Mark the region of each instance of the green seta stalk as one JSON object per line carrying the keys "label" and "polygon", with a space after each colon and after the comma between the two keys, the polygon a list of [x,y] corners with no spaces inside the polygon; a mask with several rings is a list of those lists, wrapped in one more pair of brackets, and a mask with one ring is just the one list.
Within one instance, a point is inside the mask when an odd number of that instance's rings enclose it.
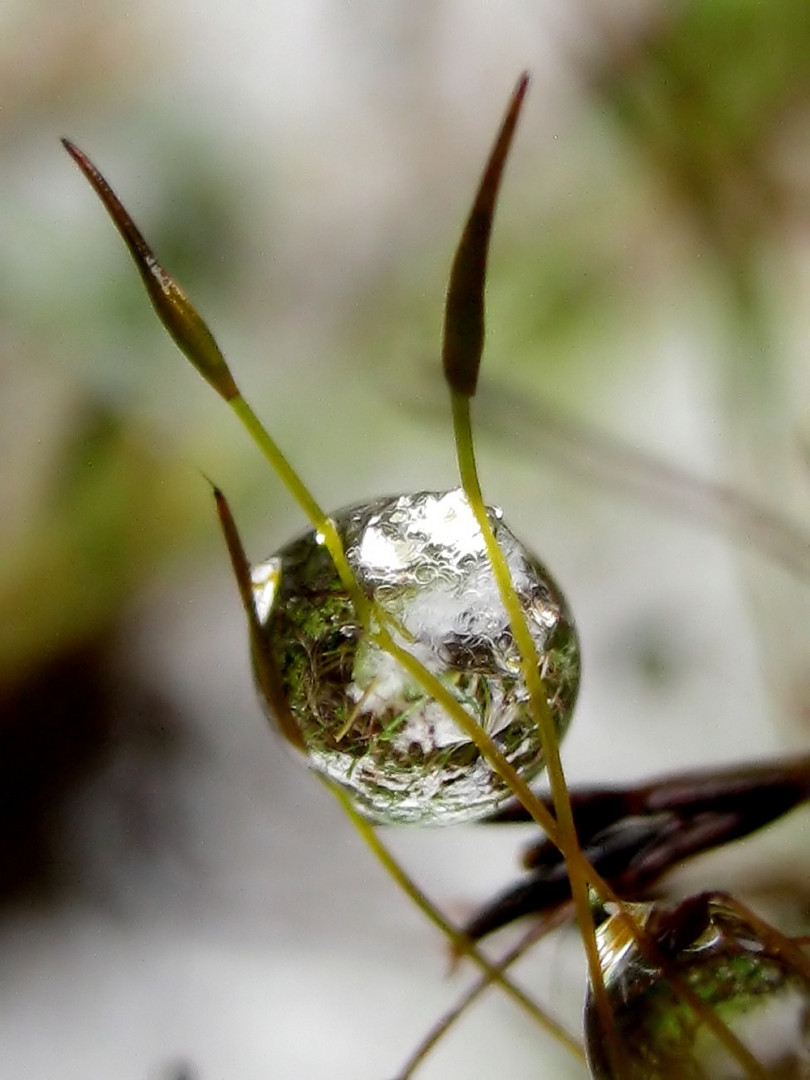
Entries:
{"label": "green seta stalk", "polygon": [[[543,817],[550,834],[555,835],[554,821],[488,735],[426,667],[391,636],[388,627],[394,620],[367,597],[358,583],[332,519],[322,509],[243,396],[213,334],[179,285],[161,264],[110,185],[88,156],[69,139],[62,143],[101,200],[131,254],[159,320],[191,364],[230,407],[304,513],[329,554],[338,575],[362,623],[382,649],[392,656],[423,688],[448,713],[500,775],[507,789],[519,793]],[[300,750],[304,749],[300,733],[286,706],[279,673],[257,616],[250,565],[224,495],[214,486],[214,498],[248,624],[255,673],[260,692],[273,710],[274,718],[290,743]],[[359,831],[383,865],[448,939],[454,951],[470,957],[504,987],[509,994],[568,1049],[582,1059],[582,1047],[562,1026],[512,985],[504,974],[496,972],[475,947],[436,912],[365,824]],[[330,784],[356,827],[363,821],[341,790]]]}
{"label": "green seta stalk", "polygon": [[642,955],[659,966],[672,983],[674,995],[742,1067],[746,1076],[763,1078],[764,1072],[758,1062],[734,1034],[674,971],[631,912],[587,862],[580,848],[560,756],[558,734],[549,707],[549,697],[541,675],[541,661],[505,557],[495,537],[480,487],[471,422],[471,401],[476,392],[485,336],[485,286],[491,228],[502,175],[528,85],[526,73],[517,83],[481,180],[454,257],[446,299],[443,345],[443,370],[449,391],[455,442],[462,485],[485,542],[487,553],[520,655],[534,719],[540,731],[556,818],[554,830],[518,789],[514,793],[558,847],[566,861],[574,908],[588,963],[591,1011],[598,1019],[605,1057],[614,1078],[627,1075],[628,1053],[614,1021],[613,1006],[607,993],[592,912],[592,897],[611,902],[618,911],[615,917]]}
{"label": "green seta stalk", "polygon": [[490,236],[501,179],[530,80],[526,72],[517,83],[480,182],[453,261],[446,300],[443,345],[443,370],[450,394],[455,442],[462,486],[482,534],[488,556],[520,655],[524,679],[528,688],[533,718],[539,729],[556,817],[555,840],[566,860],[577,920],[585,949],[596,1008],[603,1026],[609,1057],[616,1070],[621,1068],[623,1053],[612,1023],[610,1006],[604,988],[591,910],[588,868],[581,856],[566,782],[559,752],[558,735],[548,703],[547,693],[540,672],[540,659],[505,558],[495,538],[481,491],[474,451],[470,409],[470,402],[476,392],[485,336],[485,288]]}
{"label": "green seta stalk", "polygon": [[[484,294],[489,243],[500,182],[529,80],[524,74],[513,92],[454,257],[445,307],[442,363],[450,395],[463,501],[454,493],[421,493],[360,506],[333,517],[324,511],[244,397],[214,337],[184,292],[159,262],[110,185],[86,155],[67,139],[63,144],[101,200],[129,250],[160,321],[187,359],[229,406],[309,521],[312,532],[257,568],[250,565],[224,494],[214,487],[216,507],[246,617],[256,680],[263,702],[289,743],[310,759],[332,757],[319,771],[364,841],[392,877],[447,939],[456,954],[466,955],[573,1053],[582,1058],[582,1046],[555,1020],[541,1010],[440,913],[393,858],[370,822],[417,819],[385,816],[373,802],[362,801],[358,778],[375,753],[379,770],[403,753],[401,736],[416,719],[442,714],[435,723],[461,733],[491,774],[495,800],[513,793],[564,855],[590,974],[592,1008],[604,1041],[607,1066],[615,1077],[623,1075],[626,1057],[605,985],[591,910],[591,896],[616,904],[616,918],[645,958],[669,975],[666,958],[583,856],[578,842],[558,744],[571,713],[579,674],[576,638],[564,600],[542,565],[527,554],[483,501],[476,465],[470,414],[484,345]],[[513,651],[498,668],[518,667],[521,677],[497,691],[526,697],[527,722],[510,744],[498,726],[482,724],[493,699],[492,684],[479,670],[447,673],[427,653],[405,602],[385,603],[371,564],[348,554],[386,539],[374,524],[382,517],[419,517],[419,527],[441,510],[443,530],[451,519],[481,539],[471,556],[485,563],[493,583],[489,605],[503,609],[502,637],[511,638]],[[303,633],[283,612],[285,594],[302,603],[295,574],[312,565],[333,606],[322,618],[332,650],[330,671],[370,667],[374,672],[335,716],[334,730],[313,732],[292,692],[290,652],[280,639]],[[747,1077],[764,1074],[730,1030],[673,975],[674,992],[741,1064]],[[359,714],[369,729],[384,681],[397,683],[405,704],[389,705],[372,738],[340,776],[335,774],[333,761],[344,758]],[[445,733],[445,742],[424,767],[461,771],[472,755]],[[530,624],[519,578],[544,598],[542,632]],[[529,784],[542,764],[548,770],[554,808],[552,816]],[[530,770],[515,748],[536,741]],[[552,711],[551,696],[567,701],[563,714]],[[457,808],[436,814],[436,820],[456,820]],[[557,679],[564,693],[550,695],[547,680]],[[310,685],[298,696],[311,701]],[[453,539],[463,547],[469,536]]]}

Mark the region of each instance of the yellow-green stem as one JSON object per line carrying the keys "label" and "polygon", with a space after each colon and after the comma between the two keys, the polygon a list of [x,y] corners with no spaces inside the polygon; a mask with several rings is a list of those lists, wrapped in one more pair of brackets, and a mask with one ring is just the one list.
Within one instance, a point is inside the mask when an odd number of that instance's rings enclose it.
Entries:
{"label": "yellow-green stem", "polygon": [[[501,753],[492,739],[433,674],[409,652],[395,642],[385,624],[390,621],[382,610],[362,592],[346,557],[341,540],[332,521],[321,508],[246,401],[239,393],[229,403],[250,435],[308,518],[313,528],[321,534],[343,584],[364,627],[373,639],[407,670],[421,687],[440,704],[471,740],[536,822],[563,853],[571,867],[605,899],[616,903],[642,953],[655,963],[661,962],[656,949],[606,882],[596,873],[582,854],[577,842],[573,848],[567,846],[556,821],[541,801]],[[722,1022],[712,1015],[706,1023],[754,1078],[765,1076],[748,1052]],[[675,990],[704,1018],[706,1009],[686,987]],[[502,559],[500,549],[494,544],[493,570]],[[479,506],[483,506],[476,475],[473,471]],[[593,926],[588,906],[586,926],[590,926],[594,947]],[[492,532],[484,511],[484,536]],[[600,966],[594,986],[602,985]],[[340,791],[343,806],[349,805],[347,796]],[[548,713],[548,708],[541,688],[540,700]],[[507,569],[508,595],[513,595]],[[529,635],[529,648],[536,654],[533,641]],[[403,886],[403,879],[394,873],[395,880]],[[551,745],[556,753],[556,738],[552,738]],[[535,662],[534,673],[539,683],[539,676]],[[352,820],[363,820],[354,812]],[[612,1056],[622,1055],[619,1047]]]}
{"label": "yellow-green stem", "polygon": [[[409,1080],[428,1055],[450,1029],[494,981],[487,973],[482,973],[468,989],[460,1000],[441,1017],[411,1054],[397,1075],[396,1080]],[[527,949],[550,931],[563,925],[571,917],[565,906],[538,920],[510,951],[500,958],[494,965],[499,972],[505,973],[512,964],[525,955]]]}
{"label": "yellow-green stem", "polygon": [[[596,1005],[606,1042],[606,1047],[615,1075],[621,1076],[626,1055],[617,1035],[599,958],[588,890],[589,884],[604,899],[609,898],[617,904],[641,953],[671,977],[660,951],[637,924],[623,904],[583,856],[577,836],[556,733],[539,670],[539,659],[502,552],[495,539],[481,491],[475,458],[470,415],[470,398],[451,390],[453,422],[462,486],[481,530],[490,562],[522,660],[522,668],[529,692],[534,716],[540,732],[558,828],[549,834],[565,858],[577,921],[582,935]],[[727,1026],[679,979],[672,979],[676,993],[702,1018],[712,1032],[752,1077],[762,1080],[766,1075],[760,1064]],[[527,786],[522,783],[512,790],[536,820],[533,810],[523,799],[520,788]]]}
{"label": "yellow-green stem", "polygon": [[[338,532],[241,395],[213,335],[181,289],[160,264],[104,177],[82,151],[68,140],[62,141],[100,198],[123,237],[137,265],[148,294],[164,326],[190,362],[231,407],[322,538],[364,628],[413,675],[426,692],[433,695],[474,742],[478,749],[566,856],[570,870],[578,868],[584,881],[590,880],[603,898],[615,898],[607,885],[593,872],[577,847],[561,841],[555,820],[497,750],[491,739],[428,670],[392,640],[388,627],[393,627],[407,639],[407,634],[376,604],[364,595],[349,565]],[[490,215],[504,156],[528,81],[524,75],[519,82],[494,154],[495,168],[485,174],[482,210]],[[643,954],[655,960],[656,948],[638,928],[622,904],[618,904]],[[719,1025],[721,1039],[745,1064],[747,1052],[735,1053],[736,1038],[711,1014],[712,1031]],[[478,488],[469,436],[470,465],[484,536],[491,535]],[[240,584],[245,604],[250,602],[248,576]],[[477,369],[464,383],[469,393],[474,392]],[[536,711],[540,718],[546,705],[541,688]],[[499,550],[494,544],[493,571],[497,573]],[[528,652],[523,648],[524,665],[534,646],[529,637]],[[244,561],[244,554],[236,551],[232,538],[228,549]],[[461,372],[451,369],[459,379],[468,366],[464,362]],[[556,740],[552,738],[547,746],[556,750]],[[764,1075],[761,1069],[752,1069],[754,1076]],[[505,600],[513,592],[508,584]],[[476,332],[482,336],[483,323]],[[473,267],[477,278],[481,269]],[[680,995],[689,1000],[686,990]]]}
{"label": "yellow-green stem", "polygon": [[415,883],[391,853],[381,839],[378,832],[355,808],[350,798],[339,786],[328,780],[324,780],[340,803],[358,833],[390,876],[434,925],[451,941],[455,950],[467,956],[494,982],[499,983],[512,999],[580,1060],[584,1060],[584,1052],[579,1042],[557,1021],[546,1013],[526,994],[510,980],[499,966],[488,961],[476,948],[472,941],[450,923]]}
{"label": "yellow-green stem", "polygon": [[231,407],[254,442],[262,452],[285,487],[301,508],[316,532],[320,534],[334,564],[339,577],[351,600],[363,625],[368,627],[373,606],[359,587],[345,554],[342,543],[332,520],[320,506],[243,396],[239,393],[229,401]]}
{"label": "yellow-green stem", "polygon": [[559,832],[559,846],[566,863],[577,920],[585,949],[594,997],[607,1042],[612,1065],[619,1066],[623,1058],[605,988],[592,917],[587,869],[578,857],[581,853],[559,750],[557,734],[540,673],[538,653],[529,629],[504,556],[494,536],[480,488],[472,434],[469,397],[452,389],[451,402],[455,440],[462,486],[482,534],[491,566],[521,658],[522,671],[529,693],[532,713],[539,731]]}

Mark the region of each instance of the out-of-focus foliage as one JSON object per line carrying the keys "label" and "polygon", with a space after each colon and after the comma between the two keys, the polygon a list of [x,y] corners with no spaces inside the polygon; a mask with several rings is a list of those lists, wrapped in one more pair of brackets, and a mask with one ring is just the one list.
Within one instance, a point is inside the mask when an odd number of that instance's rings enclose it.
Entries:
{"label": "out-of-focus foliage", "polygon": [[134,428],[108,412],[87,409],[77,417],[73,437],[55,448],[58,457],[50,483],[44,486],[24,526],[7,543],[0,566],[0,601],[15,617],[0,622],[0,686],[31,676],[37,665],[115,621],[118,609],[145,574],[156,570],[157,561],[177,535],[189,504],[177,479]]}
{"label": "out-of-focus foliage", "polygon": [[[317,2],[264,5],[116,5],[9,1],[0,15],[0,588],[0,723],[15,730],[7,754],[29,777],[23,813],[35,813],[60,786],[49,725],[34,732],[41,746],[24,746],[26,708],[62,692],[52,722],[84,733],[88,761],[118,750],[113,717],[95,725],[88,709],[131,717],[119,699],[95,694],[110,670],[109,641],[150,585],[208,564],[227,571],[203,474],[211,474],[260,535],[248,545],[257,558],[287,538],[297,520],[246,440],[164,339],[116,236],[57,142],[63,134],[75,139],[105,171],[152,245],[207,317],[247,393],[325,505],[339,505],[396,490],[445,487],[454,481],[447,422],[434,420],[442,295],[453,244],[499,111],[520,69],[528,66],[535,79],[505,185],[492,251],[487,342],[477,409],[492,498],[522,513],[544,558],[546,544],[586,578],[596,561],[610,573],[646,553],[633,525],[612,533],[614,493],[603,471],[594,486],[548,468],[530,429],[533,402],[549,402],[626,440],[765,495],[772,505],[808,520],[808,207],[810,203],[810,9],[807,0],[713,0],[609,2],[432,5]],[[668,608],[622,613],[617,602],[605,622],[615,679],[630,669],[675,701],[679,683],[712,666],[693,605],[673,619]],[[758,567],[757,627],[771,674],[773,714],[807,728],[805,596],[790,579],[788,603]],[[484,431],[490,387],[493,402],[521,400],[489,445]],[[618,748],[609,706],[599,701],[600,738]],[[75,699],[63,689],[72,664],[79,674]],[[689,746],[679,718],[668,745]],[[627,701],[647,700],[637,682]],[[565,518],[566,540],[549,525]]]}
{"label": "out-of-focus foliage", "polygon": [[806,216],[806,203],[791,171],[798,165],[806,184],[810,179],[810,169],[800,147],[810,126],[810,71],[806,62],[810,43],[810,8],[792,0],[767,4],[746,0],[739,3],[713,0],[663,7],[628,47],[591,71],[593,91],[607,104],[623,135],[634,143],[661,183],[673,193],[705,234],[730,260],[744,255],[749,246],[790,214]]}
{"label": "out-of-focus foliage", "polygon": [[[32,676],[38,664],[113,625],[134,589],[158,569],[163,556],[176,557],[203,521],[207,504],[194,490],[195,470],[137,411],[142,391],[154,376],[154,318],[114,258],[101,260],[75,224],[82,194],[78,184],[67,194],[70,169],[55,136],[67,126],[137,111],[143,86],[158,62],[157,39],[145,20],[116,18],[93,5],[68,5],[58,11],[35,5],[10,5],[5,15],[0,121],[4,134],[0,173],[4,181],[6,211],[0,224],[0,270],[5,284],[0,301],[0,444],[4,460],[0,488],[5,511],[0,520],[0,604],[6,615],[0,628],[0,689]],[[225,297],[236,294],[240,277],[229,255],[237,242],[239,215],[231,205],[233,191],[221,172],[168,111],[150,137],[164,149],[155,151],[151,231],[179,274],[199,288],[209,286]],[[75,337],[85,330],[97,354],[78,358]],[[73,252],[75,271],[66,269],[65,256]],[[178,431],[186,420],[177,408]]]}

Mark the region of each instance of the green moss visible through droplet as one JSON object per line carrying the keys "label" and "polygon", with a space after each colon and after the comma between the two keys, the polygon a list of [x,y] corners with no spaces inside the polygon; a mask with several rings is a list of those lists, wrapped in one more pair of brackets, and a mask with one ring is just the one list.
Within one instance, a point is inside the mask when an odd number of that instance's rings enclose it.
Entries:
{"label": "green moss visible through droplet", "polygon": [[[350,789],[368,814],[390,820],[419,821],[468,819],[493,808],[511,793],[473,743],[411,676],[376,641],[374,627],[363,628],[326,549],[311,532],[279,552],[280,579],[264,627],[285,698],[314,765]],[[334,517],[360,586],[392,620],[389,631],[438,678],[461,706],[487,731],[513,766],[529,778],[543,767],[542,749],[521,668],[520,655],[464,495],[455,492],[395,497],[355,507]],[[521,600],[534,629],[550,706],[559,737],[568,725],[579,681],[578,641],[565,602],[543,567],[522,549],[500,522],[498,527],[525,593]]]}

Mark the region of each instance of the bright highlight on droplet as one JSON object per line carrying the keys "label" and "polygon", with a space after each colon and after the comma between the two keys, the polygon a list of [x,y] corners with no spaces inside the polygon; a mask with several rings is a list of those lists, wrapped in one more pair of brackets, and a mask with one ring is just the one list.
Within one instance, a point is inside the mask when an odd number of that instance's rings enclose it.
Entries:
{"label": "bright highlight on droplet", "polygon": [[[282,691],[305,743],[310,765],[349,791],[361,812],[379,823],[438,824],[480,819],[512,794],[456,723],[373,637],[374,626],[364,630],[326,549],[311,531],[253,570],[253,602],[280,677]],[[334,517],[350,565],[363,592],[389,617],[385,626],[396,642],[422,663],[493,738],[506,758],[528,781],[542,771],[543,755],[517,650],[475,519],[462,491],[389,497],[349,508]],[[493,510],[489,514],[538,650],[548,700],[559,736],[565,732],[574,706],[579,680],[579,647],[573,620],[561,592],[544,567],[515,538]]]}

